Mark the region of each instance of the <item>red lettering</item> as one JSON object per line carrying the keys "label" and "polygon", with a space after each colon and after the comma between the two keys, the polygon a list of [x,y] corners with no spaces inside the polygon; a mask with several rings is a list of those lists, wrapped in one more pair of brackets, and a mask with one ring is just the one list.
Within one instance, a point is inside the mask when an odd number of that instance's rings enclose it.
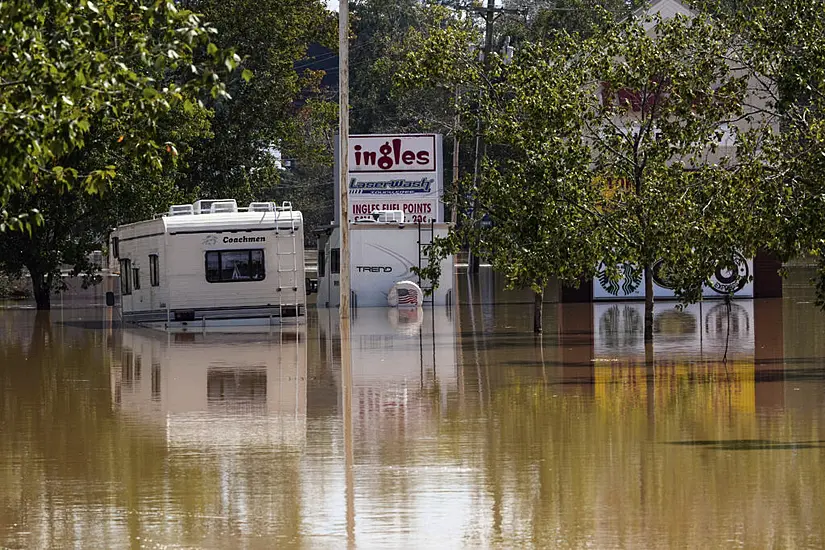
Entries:
{"label": "red lettering", "polygon": [[366,150],[364,145],[360,144],[354,145],[352,149],[353,167],[375,168],[390,171],[402,166],[426,165],[432,162],[431,155],[432,151],[427,150],[405,149],[405,140],[400,138],[393,138],[385,141],[375,150]]}
{"label": "red lettering", "polygon": [[392,144],[394,156],[395,164],[399,164],[400,160],[401,144],[401,140],[396,138],[392,140]]}

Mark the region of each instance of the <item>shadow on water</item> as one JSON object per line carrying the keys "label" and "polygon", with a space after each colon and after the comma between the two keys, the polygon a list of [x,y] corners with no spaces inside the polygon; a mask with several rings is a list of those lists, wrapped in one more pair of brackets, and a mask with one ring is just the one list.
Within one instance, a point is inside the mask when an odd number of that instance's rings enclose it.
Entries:
{"label": "shadow on water", "polygon": [[748,450],[792,450],[825,448],[825,440],[789,442],[784,442],[771,440],[755,439],[744,439],[740,440],[716,440],[694,441],[669,441],[664,443],[671,445],[691,446],[704,447],[719,450],[747,451]]}

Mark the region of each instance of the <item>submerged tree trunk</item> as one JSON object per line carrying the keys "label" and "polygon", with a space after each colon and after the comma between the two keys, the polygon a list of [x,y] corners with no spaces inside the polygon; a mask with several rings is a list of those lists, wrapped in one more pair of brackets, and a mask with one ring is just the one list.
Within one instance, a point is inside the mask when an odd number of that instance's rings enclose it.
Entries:
{"label": "submerged tree trunk", "polygon": [[534,325],[533,327],[534,333],[543,333],[543,307],[544,285],[542,285],[539,292],[534,291]]}
{"label": "submerged tree trunk", "polygon": [[653,323],[654,301],[653,274],[652,267],[650,264],[646,265],[644,270],[645,292],[644,328],[644,342],[652,342],[653,338]]}
{"label": "submerged tree trunk", "polygon": [[44,275],[35,271],[30,271],[33,289],[33,293],[36,301],[36,306],[37,310],[50,310],[51,286],[51,276]]}

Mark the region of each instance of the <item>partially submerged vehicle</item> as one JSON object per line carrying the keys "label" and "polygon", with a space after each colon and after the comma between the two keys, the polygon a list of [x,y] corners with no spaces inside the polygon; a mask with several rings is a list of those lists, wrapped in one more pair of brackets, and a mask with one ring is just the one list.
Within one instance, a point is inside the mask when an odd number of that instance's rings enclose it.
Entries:
{"label": "partially submerged vehicle", "polygon": [[302,321],[306,314],[306,293],[303,220],[301,212],[293,210],[291,203],[254,202],[241,209],[233,199],[219,199],[171,206],[168,212],[152,219],[117,227],[111,235],[110,267],[120,275],[120,304],[124,321],[165,329],[253,326]]}
{"label": "partially submerged vehicle", "polygon": [[[413,268],[424,268],[429,264],[428,249],[435,238],[445,238],[449,232],[449,223],[405,223],[403,212],[391,210],[380,210],[349,225],[351,302],[354,307],[383,307],[399,305],[397,299],[392,303],[391,295],[398,282],[412,282],[429,294],[415,305],[450,305],[453,301],[453,279],[454,261],[452,256],[448,256],[441,261],[441,278],[437,285],[414,272]],[[317,231],[318,267],[317,308],[338,307],[340,303],[340,225],[332,224]]]}

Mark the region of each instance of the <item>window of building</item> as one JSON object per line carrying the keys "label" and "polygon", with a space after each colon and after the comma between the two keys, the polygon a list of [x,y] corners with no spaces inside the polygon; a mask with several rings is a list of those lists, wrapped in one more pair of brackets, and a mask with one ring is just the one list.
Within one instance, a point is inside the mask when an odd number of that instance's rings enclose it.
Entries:
{"label": "window of building", "polygon": [[132,271],[133,271],[133,286],[134,290],[140,290],[141,287],[140,282],[140,277],[139,268],[135,267]]}
{"label": "window of building", "polygon": [[120,265],[120,273],[121,295],[129,295],[132,293],[131,276],[132,276],[131,263],[130,259],[122,259],[119,261]]}
{"label": "window of building", "polygon": [[111,247],[112,256],[115,258],[119,258],[119,238],[114,236],[111,240],[112,249]]}
{"label": "window of building", "polygon": [[206,252],[205,257],[206,280],[211,283],[227,282],[260,281],[265,279],[264,251],[260,249],[253,249],[249,250],[235,250],[213,251]]}
{"label": "window of building", "polygon": [[318,273],[318,277],[322,277],[325,276],[325,250],[318,250],[318,264],[317,269]]}
{"label": "window of building", "polygon": [[330,262],[330,274],[336,274],[340,273],[340,249],[335,248],[331,249]]}
{"label": "window of building", "polygon": [[155,287],[159,286],[159,271],[158,254],[150,254],[149,256],[150,286]]}

